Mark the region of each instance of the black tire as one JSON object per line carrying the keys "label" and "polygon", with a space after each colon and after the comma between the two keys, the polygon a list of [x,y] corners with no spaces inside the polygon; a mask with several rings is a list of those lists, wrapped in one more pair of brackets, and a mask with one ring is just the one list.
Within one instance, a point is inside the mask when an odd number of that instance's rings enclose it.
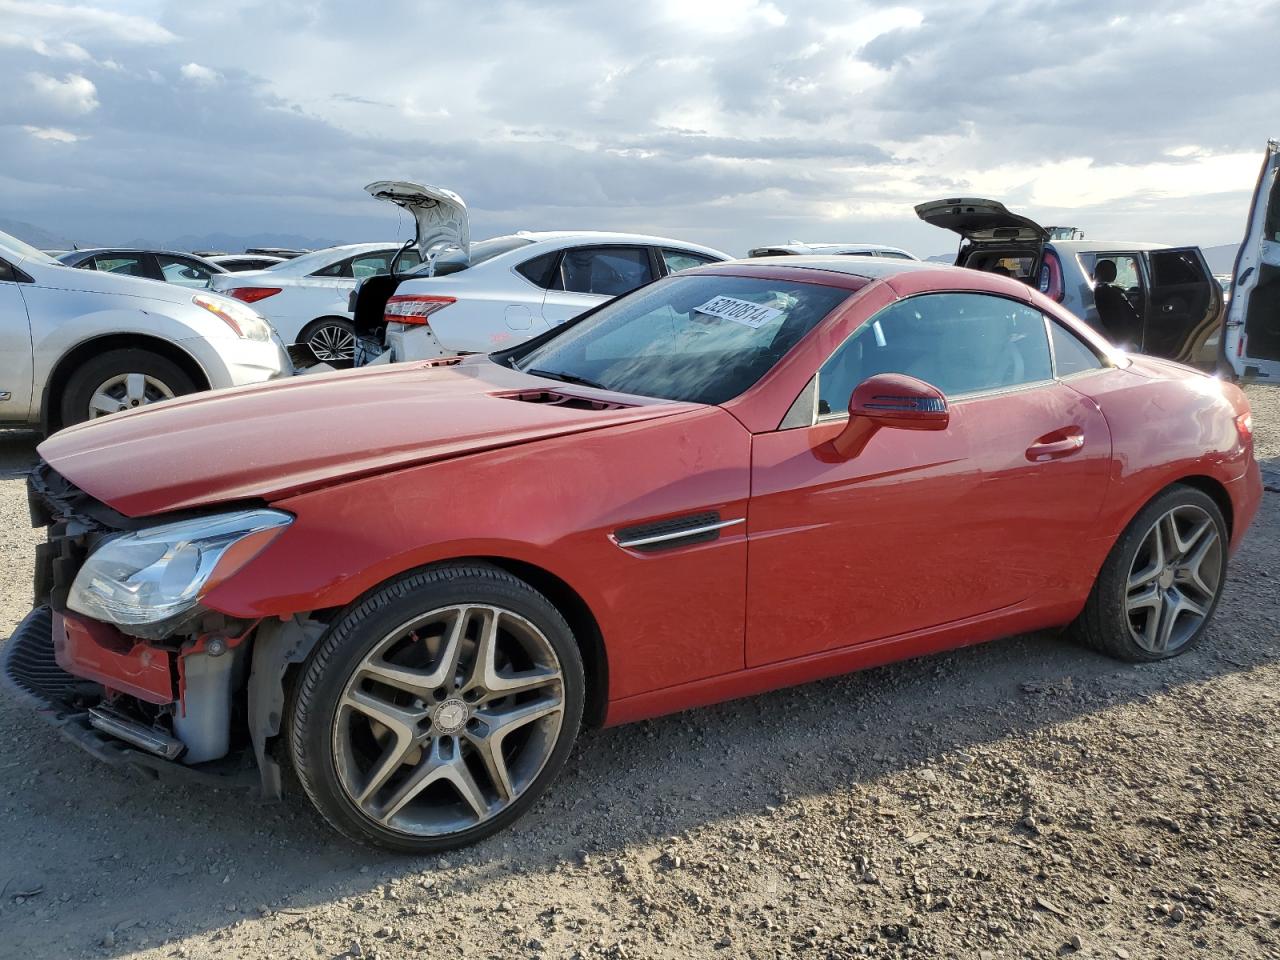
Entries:
{"label": "black tire", "polygon": [[[1198,489],[1178,483],[1156,497],[1141,510],[1117,540],[1102,567],[1083,611],[1068,630],[1069,635],[1079,642],[1114,658],[1129,662],[1153,662],[1180,655],[1191,649],[1200,641],[1214,614],[1226,580],[1228,531],[1220,508],[1212,498]],[[1216,589],[1203,620],[1190,636],[1173,648],[1156,651],[1144,648],[1135,637],[1126,605],[1130,573],[1149,534],[1159,519],[1180,506],[1203,511],[1213,523],[1220,543],[1220,561],[1217,565]]]}
{"label": "black tire", "polygon": [[[321,317],[307,325],[298,337],[298,343],[308,346],[318,362],[325,362],[338,369],[346,369],[353,366],[356,331],[353,322],[341,317]],[[351,356],[344,358],[335,358],[328,346],[335,345],[335,337],[349,338]],[[341,352],[349,352],[345,349]]]}
{"label": "black tire", "polygon": [[68,381],[61,400],[61,425],[68,426],[91,419],[91,401],[99,387],[117,377],[137,373],[160,383],[175,397],[195,392],[200,389],[189,374],[171,360],[143,348],[125,348],[111,350],[89,360],[74,370]]}
{"label": "black tire", "polygon": [[[568,624],[550,601],[523,581],[498,568],[483,564],[450,564],[406,574],[368,593],[335,619],[302,668],[288,710],[288,741],[291,760],[299,783],[319,813],[339,832],[359,843],[411,854],[428,854],[470,845],[508,826],[526,811],[563,768],[578,734],[585,696],[585,680],[580,651]],[[490,604],[504,608],[533,623],[551,644],[563,675],[563,714],[557,737],[546,761],[527,787],[497,814],[466,829],[442,835],[421,836],[390,829],[363,812],[342,787],[333,733],[343,691],[356,668],[380,640],[416,615],[456,604]]]}

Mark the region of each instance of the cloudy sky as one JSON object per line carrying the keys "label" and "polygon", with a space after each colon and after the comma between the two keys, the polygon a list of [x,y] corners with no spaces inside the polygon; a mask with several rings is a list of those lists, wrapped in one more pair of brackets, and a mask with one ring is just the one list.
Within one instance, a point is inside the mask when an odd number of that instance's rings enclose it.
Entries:
{"label": "cloudy sky", "polygon": [[468,199],[476,238],[517,229],[590,228],[651,232],[701,241],[738,254],[752,244],[793,240],[880,240],[930,255],[953,248],[950,237],[914,218],[913,204],[944,196],[991,196],[1047,223],[1081,225],[1088,235],[1210,245],[1238,240],[1266,138],[1280,134],[1280,76],[1273,70],[1280,4],[1263,0],[1164,0],[1159,5],[1089,0],[910,0],[900,4],[835,0],[569,0],[375,3],[224,0],[214,2],[0,0],[0,214],[84,243],[234,234],[377,241],[412,231],[393,208],[369,199],[360,188],[372,179],[405,178],[448,186]]}

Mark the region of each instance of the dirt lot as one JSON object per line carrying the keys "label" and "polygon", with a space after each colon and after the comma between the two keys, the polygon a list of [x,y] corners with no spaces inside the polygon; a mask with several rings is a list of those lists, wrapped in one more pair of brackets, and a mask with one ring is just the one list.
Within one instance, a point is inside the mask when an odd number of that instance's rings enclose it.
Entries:
{"label": "dirt lot", "polygon": [[[1200,649],[1168,665],[1123,666],[1047,635],[1027,636],[583,738],[564,778],[517,828],[471,850],[442,858],[402,859],[352,847],[325,830],[301,803],[273,807],[236,793],[141,785],[94,763],[12,702],[0,703],[0,954],[7,957],[616,957],[1280,957],[1280,649],[1280,493],[1270,493],[1231,576],[1214,628]],[[20,475],[33,456],[33,438],[0,434],[0,635],[27,612],[32,546]],[[1252,395],[1261,457],[1280,469],[1280,390],[1255,389]]]}

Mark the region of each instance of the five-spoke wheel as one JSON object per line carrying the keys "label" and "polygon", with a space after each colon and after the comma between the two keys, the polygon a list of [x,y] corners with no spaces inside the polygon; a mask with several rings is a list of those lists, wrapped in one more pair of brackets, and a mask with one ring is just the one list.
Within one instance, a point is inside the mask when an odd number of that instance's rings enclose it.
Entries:
{"label": "five-spoke wheel", "polygon": [[1133,638],[1142,649],[1154,654],[1172,653],[1185,644],[1203,625],[1218,595],[1223,571],[1223,543],[1215,518],[1198,504],[1184,504],[1168,510],[1149,528],[1133,561],[1127,583],[1125,606]]}
{"label": "five-spoke wheel", "polygon": [[443,567],[408,576],[381,589],[336,621],[309,661],[295,706],[292,742],[300,779],[322,813],[352,837],[409,850],[442,849],[473,841],[515,818],[561,766],[576,734],[582,708],[583,684],[580,654],[565,622],[546,599],[524,583],[499,570],[485,567]]}
{"label": "five-spoke wheel", "polygon": [[1140,661],[1163,659],[1186,651],[1204,632],[1225,584],[1228,532],[1220,506],[1202,490],[1177,484],[1157,496],[1133,520],[1116,543],[1101,570],[1083,613],[1073,626],[1076,636],[1093,647],[1122,659]]}

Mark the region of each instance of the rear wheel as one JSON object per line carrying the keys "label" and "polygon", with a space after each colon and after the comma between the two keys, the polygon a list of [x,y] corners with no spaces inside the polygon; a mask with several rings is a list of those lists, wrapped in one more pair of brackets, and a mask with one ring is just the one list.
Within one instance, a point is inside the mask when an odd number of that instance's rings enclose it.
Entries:
{"label": "rear wheel", "polygon": [[406,852],[431,852],[471,844],[518,819],[561,769],[576,738],[585,695],[580,653],[566,622],[546,598],[523,582],[496,568],[459,564],[408,575],[375,591],[336,620],[305,666],[291,712],[290,746],[299,781],[318,810],[334,827],[355,840]]}
{"label": "rear wheel", "polygon": [[1179,484],[1160,495],[1142,510],[1117,541],[1102,568],[1084,611],[1071,629],[1078,639],[1102,652],[1132,662],[1154,661],[1180,655],[1200,640],[1215,610],[1226,580],[1228,534],[1222,512],[1214,500],[1200,490]]}
{"label": "rear wheel", "polygon": [[354,324],[350,321],[340,317],[326,317],[315,321],[307,327],[299,338],[299,342],[306,344],[318,360],[340,368],[350,367],[353,362],[356,339]]}
{"label": "rear wheel", "polygon": [[62,424],[66,426],[136,408],[196,391],[198,387],[189,375],[171,360],[146,350],[129,348],[109,351],[84,363],[72,373],[62,398],[61,413]]}

